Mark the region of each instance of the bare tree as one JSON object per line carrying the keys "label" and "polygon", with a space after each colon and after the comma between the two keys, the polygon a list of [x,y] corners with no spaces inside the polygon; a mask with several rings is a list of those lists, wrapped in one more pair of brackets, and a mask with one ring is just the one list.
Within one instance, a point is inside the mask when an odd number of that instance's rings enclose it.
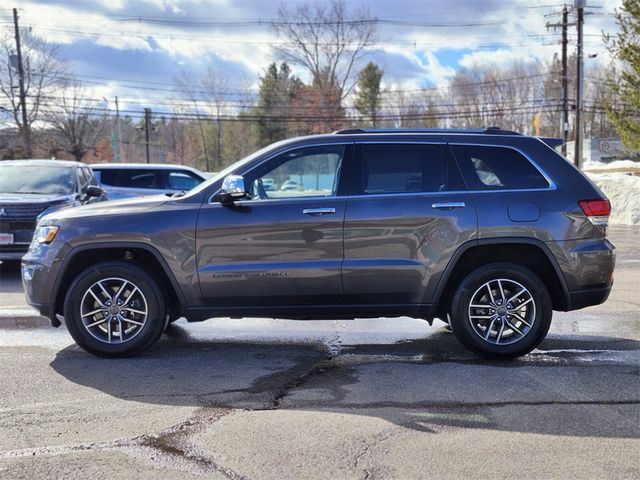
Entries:
{"label": "bare tree", "polygon": [[382,105],[383,111],[383,116],[387,118],[385,125],[394,128],[415,128],[422,127],[422,116],[424,113],[424,102],[420,95],[403,90],[401,84],[389,84],[389,88],[384,93]]}
{"label": "bare tree", "polygon": [[449,123],[453,126],[463,128],[480,128],[493,126],[525,132],[531,132],[533,119],[544,107],[545,94],[540,72],[543,67],[538,63],[515,62],[507,67],[500,68],[493,66],[459,70],[452,79],[448,88],[449,103],[448,108],[450,116]]}
{"label": "bare tree", "polygon": [[209,67],[206,72],[201,81],[205,101],[209,109],[215,117],[216,123],[216,147],[213,165],[214,170],[222,165],[222,157],[221,153],[222,149],[222,128],[221,117],[224,111],[228,95],[228,78],[224,73]]}
{"label": "bare tree", "polygon": [[305,3],[290,9],[283,3],[280,8],[277,21],[272,23],[272,28],[278,38],[284,40],[283,44],[277,46],[276,51],[287,62],[305,67],[312,76],[312,82],[318,85],[321,91],[333,91],[337,89],[343,99],[349,94],[355,84],[354,71],[360,61],[376,41],[376,19],[369,18],[365,11],[349,14],[344,0],[331,0],[327,2]]}
{"label": "bare tree", "polygon": [[[244,78],[237,79],[238,84],[234,88],[234,92],[230,92],[230,85],[229,78],[224,72],[209,66],[207,69],[196,74],[183,72],[176,81],[177,87],[190,106],[181,110],[183,114],[187,113],[195,116],[200,134],[205,160],[206,171],[215,171],[226,165],[229,159],[225,157],[225,149],[224,144],[227,138],[222,134],[231,117],[242,114],[253,103],[249,98],[250,87]],[[241,96],[238,98],[230,98],[232,94]],[[211,148],[212,156],[208,155]],[[215,139],[210,138],[215,134]],[[199,78],[195,82],[193,78]]]}
{"label": "bare tree", "polygon": [[43,110],[43,120],[51,126],[49,137],[54,150],[68,152],[78,161],[82,161],[83,157],[94,148],[99,137],[104,132],[104,116],[97,111],[95,101],[86,99],[84,89],[81,84],[76,81],[68,81],[61,90],[61,95],[55,98],[56,106]]}
{"label": "bare tree", "polygon": [[[43,104],[59,83],[66,70],[64,62],[58,57],[58,47],[49,43],[45,40],[35,36],[27,30],[21,30],[21,46],[24,77],[25,92],[28,99],[26,103],[27,113],[27,121],[25,125],[20,113],[22,106],[18,90],[13,87],[18,84],[18,71],[14,61],[15,57],[15,39],[7,30],[0,38],[0,95],[7,100],[11,117],[21,136],[37,121]],[[32,145],[24,145],[24,154],[27,158],[31,156]]]}
{"label": "bare tree", "polygon": [[210,162],[208,154],[208,149],[207,138],[203,121],[201,110],[199,106],[200,100],[199,87],[198,83],[193,83],[193,76],[185,71],[176,79],[177,88],[193,106],[194,111],[200,134],[202,144],[205,168],[206,171],[211,171],[210,166]]}

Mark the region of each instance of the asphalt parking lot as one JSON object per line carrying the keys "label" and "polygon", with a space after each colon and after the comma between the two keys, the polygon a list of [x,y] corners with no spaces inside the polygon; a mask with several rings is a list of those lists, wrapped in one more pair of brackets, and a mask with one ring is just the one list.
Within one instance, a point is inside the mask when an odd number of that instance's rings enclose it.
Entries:
{"label": "asphalt parking lot", "polygon": [[576,312],[556,313],[548,338],[532,354],[512,362],[487,362],[471,355],[437,321],[432,328],[425,322],[408,318],[310,322],[259,319],[250,321],[215,319],[199,324],[175,323],[155,348],[137,358],[118,360],[97,359],[76,347],[63,327],[54,330],[24,305],[16,264],[0,265],[0,463],[0,478],[263,478],[272,479],[329,478],[333,479],[378,478],[640,478],[640,260],[638,227],[612,227],[610,238],[619,250],[614,291],[606,304]]}

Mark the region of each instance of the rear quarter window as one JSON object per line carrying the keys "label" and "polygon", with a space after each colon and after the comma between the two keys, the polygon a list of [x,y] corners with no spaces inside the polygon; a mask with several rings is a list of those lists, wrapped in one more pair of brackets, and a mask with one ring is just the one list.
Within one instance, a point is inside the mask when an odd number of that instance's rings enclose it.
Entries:
{"label": "rear quarter window", "polygon": [[465,182],[470,190],[532,189],[549,187],[549,183],[539,170],[525,157],[516,150],[504,147],[465,145],[451,145],[452,150],[458,162],[463,174]]}

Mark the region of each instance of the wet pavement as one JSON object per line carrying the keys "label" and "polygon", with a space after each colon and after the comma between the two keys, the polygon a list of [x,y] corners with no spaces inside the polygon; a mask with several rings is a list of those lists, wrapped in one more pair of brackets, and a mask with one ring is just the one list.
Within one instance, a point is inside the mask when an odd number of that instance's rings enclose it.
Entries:
{"label": "wet pavement", "polygon": [[175,323],[157,346],[138,358],[109,361],[92,357],[74,345],[64,328],[53,329],[34,318],[14,314],[25,307],[20,303],[17,273],[1,269],[0,290],[0,478],[314,478],[639,478],[640,470],[640,300],[637,294],[640,277],[639,228],[612,228],[611,237],[619,252],[614,291],[606,304],[576,312],[556,313],[548,338],[531,354],[512,362],[489,362],[470,355],[437,321],[432,328],[425,322],[406,318],[316,322],[214,319],[200,324]]}

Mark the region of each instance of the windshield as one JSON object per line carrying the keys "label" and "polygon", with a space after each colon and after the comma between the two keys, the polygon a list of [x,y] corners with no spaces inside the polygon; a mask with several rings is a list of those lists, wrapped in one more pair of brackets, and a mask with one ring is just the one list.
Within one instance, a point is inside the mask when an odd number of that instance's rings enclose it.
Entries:
{"label": "windshield", "polygon": [[68,167],[48,166],[10,165],[3,165],[0,161],[0,193],[13,193],[56,194],[70,194],[74,192],[73,169]]}

